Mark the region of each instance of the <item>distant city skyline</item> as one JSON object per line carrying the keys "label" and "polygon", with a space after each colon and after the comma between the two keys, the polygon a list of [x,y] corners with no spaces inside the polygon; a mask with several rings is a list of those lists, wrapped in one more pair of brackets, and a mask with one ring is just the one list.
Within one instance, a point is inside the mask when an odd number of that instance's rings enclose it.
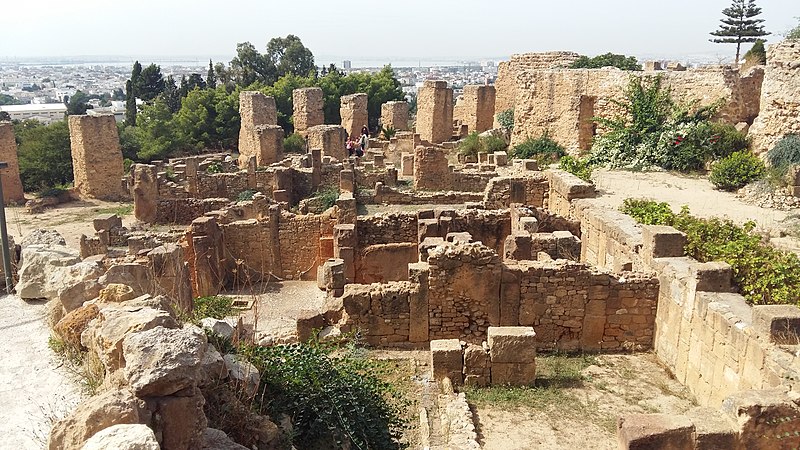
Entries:
{"label": "distant city skyline", "polygon": [[[134,4],[93,0],[74,2],[43,0],[36,2],[4,2],[0,26],[10,39],[0,40],[0,62],[30,60],[40,58],[91,58],[98,55],[131,56],[144,55],[164,59],[180,55],[228,62],[235,52],[236,43],[250,41],[262,52],[270,38],[295,33],[314,54],[318,65],[352,60],[354,67],[364,66],[358,61],[409,61],[451,61],[498,60],[515,53],[558,50],[568,50],[591,55],[610,52],[665,59],[704,54],[707,59],[732,57],[736,46],[709,42],[709,33],[718,27],[722,9],[730,5],[730,0],[635,1],[627,0],[548,2],[547,6],[528,1],[497,0],[490,3],[473,0],[463,0],[459,3],[410,0],[388,6],[379,2],[360,0],[281,2],[266,6],[254,0],[244,0],[222,3],[208,0],[172,1],[139,0]],[[795,0],[758,0],[770,43],[779,40],[782,34],[798,23],[800,3]]]}

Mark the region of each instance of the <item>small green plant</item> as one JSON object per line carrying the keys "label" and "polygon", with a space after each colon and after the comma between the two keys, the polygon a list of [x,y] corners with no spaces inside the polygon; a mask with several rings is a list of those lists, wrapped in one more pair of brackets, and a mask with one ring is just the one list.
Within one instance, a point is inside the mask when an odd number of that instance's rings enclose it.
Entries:
{"label": "small green plant", "polygon": [[283,147],[285,152],[290,153],[306,153],[306,142],[302,135],[297,133],[293,133],[283,139]]}
{"label": "small green plant", "polygon": [[130,159],[126,158],[123,161],[123,165],[124,171],[126,174],[130,173],[131,168],[134,163],[134,161]]}
{"label": "small green plant", "polygon": [[208,317],[222,320],[234,313],[233,300],[231,297],[216,295],[218,296],[208,296],[195,298],[192,312],[185,319],[186,322],[197,323],[201,320]]}
{"label": "small green plant", "polygon": [[500,126],[505,130],[509,131],[513,131],[514,123],[514,108],[509,108],[497,114],[497,120]]}
{"label": "small green plant", "polygon": [[730,191],[736,190],[753,181],[763,178],[766,173],[766,169],[762,160],[748,151],[736,152],[714,164],[711,172],[709,178],[713,185],[719,189]]}
{"label": "small green plant", "polygon": [[636,71],[641,71],[642,67],[634,56],[628,56],[610,53],[605,54],[594,57],[582,56],[568,67],[572,69],[587,68],[592,68],[615,67],[623,70]]}
{"label": "small green plant", "polygon": [[165,178],[169,181],[174,182],[178,181],[176,175],[171,167],[167,167],[164,172],[164,174]]}
{"label": "small green plant", "polygon": [[221,163],[217,162],[212,162],[207,166],[206,171],[209,174],[223,173],[223,168]]}
{"label": "small green plant", "polygon": [[492,153],[505,151],[507,147],[505,140],[499,137],[491,135],[481,138],[487,153]]}
{"label": "small green plant", "polygon": [[237,201],[248,201],[252,200],[254,196],[254,195],[259,192],[255,190],[245,190],[241,192],[240,192],[237,197]]}
{"label": "small green plant", "polygon": [[671,226],[687,234],[686,254],[701,262],[724,261],[731,266],[734,284],[738,287],[739,292],[752,304],[791,304],[800,305],[800,258],[793,253],[778,250],[771,246],[762,242],[760,234],[754,232],[755,222],[748,222],[740,226],[727,219],[711,218],[707,219],[694,217],[689,212],[688,207],[684,206],[679,213],[673,213],[667,204],[645,200],[625,199],[621,210],[641,223]]}
{"label": "small green plant", "polygon": [[394,386],[380,377],[384,368],[367,358],[365,353],[351,337],[335,343],[321,343],[315,337],[307,342],[269,347],[243,346],[239,352],[260,371],[261,377],[260,392],[255,396],[254,407],[260,413],[276,417],[287,416],[291,418],[294,431],[293,444],[299,448],[399,449],[405,422],[403,418],[404,400]]}
{"label": "small green plant", "polygon": [[90,396],[95,395],[98,391],[103,382],[105,375],[105,369],[102,363],[92,354],[77,347],[55,336],[48,337],[48,346],[63,363],[63,367],[78,377],[86,394]]}
{"label": "small green plant", "polygon": [[744,58],[748,64],[759,65],[763,65],[767,63],[766,56],[766,52],[763,39],[757,39],[753,45],[750,50],[745,53]]}
{"label": "small green plant", "polygon": [[333,187],[329,187],[321,190],[317,192],[316,198],[320,199],[322,203],[324,209],[326,210],[334,206],[339,197],[339,190]]}
{"label": "small green plant", "polygon": [[383,136],[384,140],[390,140],[396,135],[397,131],[398,130],[391,126],[386,126],[388,127],[382,127],[381,129],[381,133]]}
{"label": "small green plant", "polygon": [[800,40],[800,24],[798,24],[798,25],[789,31],[786,35],[786,39],[793,40]]}
{"label": "small green plant", "polygon": [[460,154],[467,156],[476,156],[480,153],[485,153],[486,151],[485,145],[483,141],[479,136],[477,132],[472,132],[460,141],[458,145],[458,150]]}
{"label": "small green plant", "polygon": [[774,147],[767,152],[767,161],[771,167],[777,169],[783,176],[790,166],[796,164],[800,164],[800,134],[787,134],[778,141]]}
{"label": "small green plant", "polygon": [[747,150],[750,146],[750,142],[746,135],[737,129],[733,125],[717,122],[710,123],[709,135],[707,138],[711,157],[716,160],[724,158],[736,152],[741,152]]}
{"label": "small green plant", "polygon": [[546,166],[558,160],[567,154],[565,148],[548,136],[550,134],[546,132],[543,135],[535,139],[529,138],[514,147],[511,152],[510,157],[518,159],[538,159],[540,166]]}
{"label": "small green plant", "polygon": [[580,159],[567,155],[561,158],[559,162],[559,167],[560,169],[573,174],[585,181],[591,182],[591,176],[593,168],[588,158],[584,158]]}

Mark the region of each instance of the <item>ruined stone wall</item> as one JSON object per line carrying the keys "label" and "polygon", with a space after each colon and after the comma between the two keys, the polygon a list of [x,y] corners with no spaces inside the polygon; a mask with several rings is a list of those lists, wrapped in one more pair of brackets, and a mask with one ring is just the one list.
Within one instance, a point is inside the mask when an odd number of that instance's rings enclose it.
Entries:
{"label": "ruined stone wall", "polygon": [[355,94],[342,96],[340,102],[340,107],[341,125],[349,136],[356,138],[361,135],[361,128],[368,125],[368,115],[367,110],[368,98],[366,93],[357,93]]}
{"label": "ruined stone wall", "polygon": [[345,323],[341,331],[368,330],[364,339],[371,345],[387,345],[408,343],[410,338],[411,305],[418,303],[419,291],[419,285],[408,282],[389,282],[391,283],[366,285],[360,284],[346,284],[342,298],[345,314]]}
{"label": "ruined stone wall", "polygon": [[408,102],[402,101],[392,101],[381,104],[381,125],[386,128],[391,127],[398,131],[405,131],[409,130],[409,107]]}
{"label": "ruined stone wall", "polygon": [[497,176],[497,173],[493,171],[484,171],[458,170],[454,169],[452,173],[452,184],[451,189],[455,191],[466,192],[484,192],[489,180]]}
{"label": "ruined stone wall", "polygon": [[293,124],[296,131],[305,134],[305,131],[314,126],[325,124],[324,123],[323,102],[324,94],[321,88],[316,87],[293,89]]}
{"label": "ruined stone wall", "polygon": [[453,89],[447,87],[447,82],[427,80],[418,91],[417,102],[416,131],[423,140],[436,144],[451,140],[453,133]]}
{"label": "ruined stone wall", "polygon": [[247,172],[236,172],[234,173],[224,173],[204,174],[198,177],[197,182],[197,198],[221,198],[236,199],[241,192],[249,189]]}
{"label": "ruined stone wall", "polygon": [[457,105],[458,114],[454,114],[454,118],[460,120],[462,124],[467,125],[469,133],[476,132],[480,133],[492,128],[494,120],[495,106],[495,87],[487,85],[466,85]]}
{"label": "ruined stone wall", "polygon": [[429,205],[433,204],[442,205],[453,205],[464,204],[470,202],[481,202],[483,199],[483,192],[457,192],[453,191],[441,192],[430,192],[407,190],[398,190],[388,186],[384,185],[378,190],[358,190],[357,197],[360,203],[371,204],[416,205]]}
{"label": "ruined stone wall", "polygon": [[345,161],[348,156],[345,144],[345,127],[334,125],[318,125],[308,129],[307,141],[309,149],[322,149],[322,156],[328,156],[334,158],[339,161]]}
{"label": "ruined stone wall", "polygon": [[452,181],[452,176],[448,161],[445,152],[439,148],[418,146],[415,150],[414,159],[414,186],[415,190],[447,190],[451,189]]}
{"label": "ruined stone wall", "polygon": [[417,217],[416,213],[408,212],[391,212],[393,213],[379,214],[368,216],[360,216],[357,220],[357,228],[358,248],[364,248],[378,244],[403,243],[417,243]]}
{"label": "ruined stone wall", "polygon": [[408,281],[408,264],[417,262],[419,253],[418,246],[415,242],[411,243],[405,242],[374,245],[360,249],[356,255],[356,270],[355,279],[356,283],[382,283],[394,281]]}
{"label": "ruined stone wall", "polygon": [[591,200],[577,200],[575,204],[575,216],[580,220],[582,248],[581,261],[603,268],[617,272],[628,270],[647,270],[639,253],[643,242],[641,227],[631,217],[617,211],[593,207]]}
{"label": "ruined stone wall", "polygon": [[484,191],[484,202],[486,208],[504,208],[508,207],[513,203],[517,203],[533,207],[543,207],[548,196],[549,184],[547,176],[543,173],[539,172],[534,172],[528,175],[513,177],[498,177],[490,179]]}
{"label": "ruined stone wall", "polygon": [[3,198],[4,204],[15,203],[24,203],[25,200],[22,183],[20,177],[16,143],[13,131],[13,125],[9,122],[0,122],[0,162],[6,162],[9,166],[5,169],[0,170],[0,177],[2,178]]}
{"label": "ruined stone wall", "polygon": [[[547,133],[552,138],[572,151],[589,149],[595,130],[590,119],[597,116],[612,117],[619,113],[619,108],[609,100],[621,98],[630,76],[643,76],[642,72],[628,72],[615,69],[567,69],[563,70],[523,70],[517,73],[517,89],[514,112],[515,124],[512,136],[512,146],[530,137],[535,138]],[[706,106],[723,98],[727,101],[718,116],[730,123],[751,122],[758,113],[758,88],[763,73],[760,68],[755,68],[743,77],[739,76],[738,71],[728,67],[718,67],[683,71],[669,71],[662,74],[665,84],[673,90],[674,96],[679,101],[697,101]]]}
{"label": "ruined stone wall", "polygon": [[786,40],[769,46],[767,54],[767,61],[760,101],[761,111],[747,135],[753,138],[753,150],[758,154],[768,151],[786,134],[793,133],[800,133],[800,41],[794,40]]}
{"label": "ruined stone wall", "polygon": [[277,125],[257,125],[251,130],[247,131],[246,147],[239,146],[240,151],[239,162],[240,167],[247,167],[248,161],[250,157],[256,157],[256,166],[267,166],[278,161],[283,155],[283,145],[284,133],[283,128]]}
{"label": "ruined stone wall", "polygon": [[116,122],[113,116],[81,116],[69,116],[69,126],[75,188],[81,196],[104,200],[117,201],[125,197],[122,187],[122,179],[124,175],[123,161]]}
{"label": "ruined stone wall", "polygon": [[585,198],[592,198],[596,196],[596,191],[595,186],[591,183],[584,181],[572,174],[561,170],[546,170],[549,183],[548,202],[547,207],[549,211],[565,218],[575,218],[574,211],[573,200]]}
{"label": "ruined stone wall", "polygon": [[[277,159],[277,154],[273,144],[270,149],[269,131],[265,137],[259,130],[259,126],[270,125],[277,125],[277,111],[274,97],[269,97],[260,92],[254,91],[242,91],[239,98],[239,110],[241,118],[241,123],[238,146],[240,155],[239,161],[240,167],[246,167],[248,156],[257,156],[258,165],[269,165]],[[273,160],[268,160],[271,155]]]}
{"label": "ruined stone wall", "polygon": [[[525,69],[544,70],[549,69],[566,68],[580,57],[575,52],[546,52],[544,53],[529,53],[512,55],[509,61],[500,62],[498,66],[498,74],[495,84],[496,92],[495,115],[508,109],[514,109],[517,93],[517,73]],[[495,127],[500,125],[495,123]]]}
{"label": "ruined stone wall", "polygon": [[157,208],[154,223],[161,224],[168,224],[185,225],[189,224],[195,219],[204,215],[205,213],[226,207],[231,201],[227,198],[208,198],[204,199],[190,198],[159,198],[156,205]]}

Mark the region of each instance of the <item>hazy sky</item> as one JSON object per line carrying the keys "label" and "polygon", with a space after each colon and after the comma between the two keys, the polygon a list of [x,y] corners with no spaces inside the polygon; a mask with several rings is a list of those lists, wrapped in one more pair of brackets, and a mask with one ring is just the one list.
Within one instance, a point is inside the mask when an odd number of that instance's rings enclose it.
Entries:
{"label": "hazy sky", "polygon": [[[326,57],[369,58],[479,58],[534,51],[569,50],[592,55],[609,51],[637,55],[687,55],[701,53],[733,54],[735,46],[710,43],[708,33],[717,28],[722,10],[731,0],[563,0],[547,1],[525,0],[399,0],[395,1],[337,0],[125,0],[0,0],[0,56],[20,58],[46,56],[111,55],[190,55],[194,56],[233,55],[237,42],[249,41],[262,51],[270,37],[297,34],[320,60]],[[800,0],[758,0],[767,29],[773,33],[772,42],[798,22]]]}

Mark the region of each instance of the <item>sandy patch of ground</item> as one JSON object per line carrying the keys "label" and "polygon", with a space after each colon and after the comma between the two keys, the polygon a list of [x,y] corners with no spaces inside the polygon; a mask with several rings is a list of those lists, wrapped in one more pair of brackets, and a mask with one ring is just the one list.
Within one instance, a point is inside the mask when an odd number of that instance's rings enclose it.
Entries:
{"label": "sandy patch of ground", "polygon": [[48,346],[49,331],[45,318],[45,305],[41,303],[27,303],[15,296],[3,295],[0,299],[0,315],[3,319],[0,332],[0,383],[0,449],[40,449],[46,446],[47,437],[54,421],[68,414],[81,399],[81,390],[73,376],[68,372]]}

